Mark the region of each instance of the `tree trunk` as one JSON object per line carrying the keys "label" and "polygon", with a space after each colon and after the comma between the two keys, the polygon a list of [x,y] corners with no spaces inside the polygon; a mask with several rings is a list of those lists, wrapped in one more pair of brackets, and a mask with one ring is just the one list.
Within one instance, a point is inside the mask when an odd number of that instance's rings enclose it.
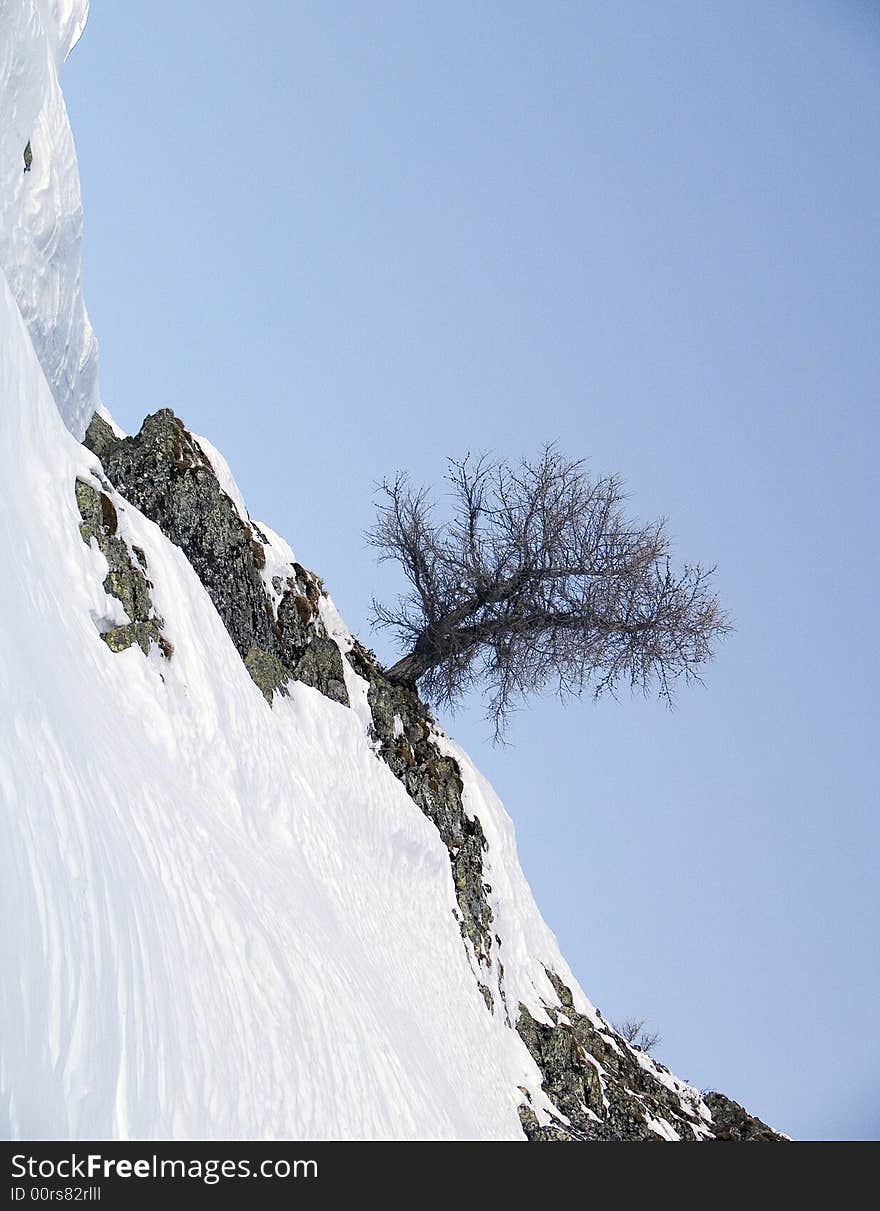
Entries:
{"label": "tree trunk", "polygon": [[390,668],[384,671],[384,675],[388,680],[414,687],[420,678],[438,662],[424,653],[419,653],[417,649],[408,655],[403,657]]}

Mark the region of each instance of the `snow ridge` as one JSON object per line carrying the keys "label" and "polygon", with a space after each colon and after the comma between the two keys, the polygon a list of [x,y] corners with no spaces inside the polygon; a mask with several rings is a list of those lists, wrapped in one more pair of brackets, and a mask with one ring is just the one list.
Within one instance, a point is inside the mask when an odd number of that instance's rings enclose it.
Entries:
{"label": "snow ridge", "polygon": [[[31,341],[63,420],[73,434],[81,439],[89,418],[100,404],[97,376],[97,344],[82,297],[80,283],[80,248],[82,232],[82,207],[74,143],[57,70],[83,31],[88,13],[88,0],[2,0],[0,7],[0,91],[5,119],[0,124],[0,263],[30,335]],[[32,170],[24,172],[23,150],[29,141],[33,152]]]}

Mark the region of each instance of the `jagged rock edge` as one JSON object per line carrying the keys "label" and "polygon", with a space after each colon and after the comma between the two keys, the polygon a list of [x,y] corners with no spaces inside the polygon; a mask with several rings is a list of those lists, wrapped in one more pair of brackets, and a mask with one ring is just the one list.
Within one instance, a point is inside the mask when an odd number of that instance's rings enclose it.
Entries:
{"label": "jagged rock edge", "polygon": [[119,601],[128,619],[126,623],[115,623],[108,620],[96,620],[100,637],[112,652],[119,653],[136,644],[146,656],[154,644],[166,659],[172,658],[173,646],[164,633],[165,621],[155,612],[150,592],[152,584],[146,576],[148,565],[146,554],[142,549],[129,544],[118,532],[119,511],[108,493],[81,479],[77,479],[73,488],[81,519],[79,528],[82,539],[89,546],[93,540],[107,562],[108,572],[103,584],[105,593]]}

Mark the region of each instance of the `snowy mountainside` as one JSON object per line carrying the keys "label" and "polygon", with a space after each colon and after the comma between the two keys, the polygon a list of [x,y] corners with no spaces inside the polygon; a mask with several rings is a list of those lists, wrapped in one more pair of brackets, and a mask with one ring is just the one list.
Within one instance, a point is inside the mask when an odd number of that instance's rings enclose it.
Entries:
{"label": "snowy mountainside", "polygon": [[298,1137],[516,1135],[516,1085],[536,1080],[509,1045],[507,1063],[475,1087],[471,1077],[487,1053],[497,1053],[502,1028],[485,1012],[451,916],[452,895],[444,853],[432,829],[364,742],[363,725],[354,713],[297,684],[271,714],[185,558],[149,522],[115,498],[121,533],[146,554],[153,598],[175,652],[111,651],[97,633],[109,621],[103,556],[82,542],[72,485],[78,477],[94,482],[100,466],[66,435],[12,300],[4,283],[2,369],[7,484],[15,485],[1,532],[10,575],[1,596],[4,624],[16,643],[4,647],[1,680],[5,702],[0,745],[4,919],[17,923],[3,940],[0,1134],[9,1137]]}
{"label": "snowy mountainside", "polygon": [[[224,458],[167,410],[147,419],[139,434],[125,438],[98,404],[96,347],[79,288],[80,184],[57,69],[86,22],[87,4],[75,0],[2,0],[0,92],[13,121],[2,133],[0,228],[0,474],[3,478],[0,682],[0,903],[8,928],[0,942],[0,1135],[6,1138],[422,1138],[427,1139],[772,1138],[773,1132],[720,1095],[701,1096],[615,1034],[582,993],[538,911],[517,860],[512,824],[491,789],[411,690],[388,682],[374,657],[351,636],[315,574],[299,566],[285,540],[251,519]],[[22,149],[31,140],[34,169],[23,173]]]}
{"label": "snowy mountainside", "polygon": [[[4,114],[0,129],[0,261],[65,425],[79,438],[99,402],[97,384],[97,344],[80,291],[80,246],[82,231],[82,208],[74,142],[59,81],[58,70],[82,33],[88,14],[88,0],[0,0],[0,76]],[[33,162],[29,173],[23,171],[23,151],[28,143],[32,146]]]}

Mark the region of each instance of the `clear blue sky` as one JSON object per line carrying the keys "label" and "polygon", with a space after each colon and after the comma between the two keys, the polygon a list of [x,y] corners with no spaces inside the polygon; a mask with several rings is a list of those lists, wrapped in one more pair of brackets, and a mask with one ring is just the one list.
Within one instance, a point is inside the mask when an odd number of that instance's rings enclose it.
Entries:
{"label": "clear blue sky", "polygon": [[880,1136],[878,905],[878,309],[880,17],[876,3],[839,0],[756,2],[314,2],[116,4],[93,0],[89,29],[66,67],[66,91],[78,144],[86,210],[85,289],[101,344],[103,396],[123,426],[135,430],[146,412],[169,405],[228,455],[253,513],[279,530],[323,577],[350,626],[368,640],[369,598],[397,590],[393,568],[376,568],[363,540],[375,481],[401,467],[425,482],[440,479],[446,455],[487,448],[515,457],[551,439],[601,472],[622,473],[639,516],[667,515],[681,555],[718,565],[718,588],[737,625],[701,688],[685,692],[675,713],[643,700],[535,704],[515,720],[511,749],[493,750],[477,704],[450,725],[494,780],[516,821],[522,860],[539,902],[588,993],[608,1017],[646,1016],[663,1037],[659,1056],[700,1087],[718,1087],[796,1137]]}

